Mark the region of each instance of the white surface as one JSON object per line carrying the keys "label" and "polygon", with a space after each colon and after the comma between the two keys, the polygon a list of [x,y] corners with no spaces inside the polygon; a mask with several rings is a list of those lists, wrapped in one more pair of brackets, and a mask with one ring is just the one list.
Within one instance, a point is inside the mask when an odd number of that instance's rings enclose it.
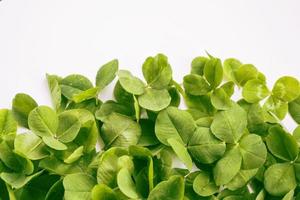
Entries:
{"label": "white surface", "polygon": [[[195,1],[187,0],[182,1],[170,0],[109,0],[105,1],[94,0],[1,0],[0,5],[0,86],[1,95],[0,102],[0,107],[9,107],[12,97],[18,92],[24,92],[30,94],[41,104],[50,104],[50,100],[45,79],[45,72],[54,73],[62,76],[73,73],[81,73],[93,79],[100,65],[114,58],[119,58],[121,68],[129,70],[141,77],[141,65],[147,56],[162,52],[168,56],[173,67],[175,80],[181,81],[183,75],[188,72],[192,58],[204,54],[204,49],[220,58],[236,57],[245,63],[252,63],[267,75],[270,87],[281,75],[292,75],[300,78],[300,61],[299,57],[300,47],[300,1],[294,0],[248,0],[219,0]],[[288,118],[287,126],[291,131],[295,124]],[[105,99],[110,96],[109,90],[105,90]]]}

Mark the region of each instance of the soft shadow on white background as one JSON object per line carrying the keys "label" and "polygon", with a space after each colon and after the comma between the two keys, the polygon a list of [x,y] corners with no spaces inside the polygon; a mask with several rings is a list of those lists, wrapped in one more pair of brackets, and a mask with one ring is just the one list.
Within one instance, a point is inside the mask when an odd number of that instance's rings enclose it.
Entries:
{"label": "soft shadow on white background", "polygon": [[[12,99],[17,92],[24,92],[30,94],[41,104],[50,104],[50,99],[44,73],[57,74],[63,76],[73,73],[80,73],[94,80],[96,72],[101,65],[114,58],[118,58],[121,68],[129,70],[141,77],[141,65],[146,57],[161,52],[167,55],[173,68],[175,79],[180,82],[184,74],[188,73],[192,58],[204,54],[206,50],[213,55],[224,60],[229,57],[236,57],[244,63],[252,63],[267,76],[270,88],[279,76],[290,75],[300,78],[300,61],[299,57],[300,47],[300,1],[294,0],[254,0],[250,1],[240,0],[219,1],[215,0],[187,0],[183,1],[169,0],[153,0],[149,1],[133,0],[111,0],[107,1],[101,0],[46,0],[42,1],[30,0],[1,0],[0,5],[0,108],[10,107]],[[285,125],[290,131],[296,126],[288,116]],[[107,99],[111,97],[110,87],[102,93],[102,98]]]}

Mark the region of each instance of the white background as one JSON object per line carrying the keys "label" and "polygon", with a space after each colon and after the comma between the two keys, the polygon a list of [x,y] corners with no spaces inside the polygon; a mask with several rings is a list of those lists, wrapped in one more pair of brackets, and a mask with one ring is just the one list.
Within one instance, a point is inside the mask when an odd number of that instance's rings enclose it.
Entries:
{"label": "white background", "polygon": [[[94,79],[97,70],[102,64],[114,58],[119,58],[121,68],[129,70],[141,77],[141,65],[146,57],[161,52],[167,54],[173,68],[175,80],[181,81],[184,74],[188,73],[192,58],[204,54],[206,50],[213,55],[222,59],[230,57],[236,57],[244,63],[251,63],[267,75],[270,88],[278,77],[285,75],[292,75],[300,78],[300,1],[294,0],[206,0],[186,0],[182,1],[170,0],[106,0],[1,0],[0,5],[0,107],[10,107],[12,99],[17,92],[24,92],[30,94],[41,104],[50,104],[50,100],[45,79],[45,73],[53,73],[63,76],[73,73],[80,73]],[[291,120],[286,119],[287,126],[291,131],[295,125]],[[110,97],[110,88],[102,95],[105,99]]]}

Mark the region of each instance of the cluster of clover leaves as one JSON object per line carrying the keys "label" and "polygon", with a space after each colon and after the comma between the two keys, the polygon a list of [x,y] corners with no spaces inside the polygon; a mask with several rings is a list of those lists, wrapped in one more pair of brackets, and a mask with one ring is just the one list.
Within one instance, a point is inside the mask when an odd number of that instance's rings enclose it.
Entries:
{"label": "cluster of clover leaves", "polygon": [[[193,59],[190,74],[184,76],[183,85],[172,80],[172,69],[165,55],[159,54],[154,57],[148,57],[142,66],[145,82],[124,69],[119,71],[118,60],[112,60],[101,67],[97,73],[95,85],[82,75],[75,74],[62,78],[55,75],[46,75],[54,108],[37,104],[28,94],[18,93],[13,100],[11,109],[0,109],[0,200],[13,200],[116,200],[137,199],[160,200],[243,200],[300,199],[300,158],[299,154],[300,136],[300,126],[294,130],[293,134],[288,133],[281,123],[288,112],[298,125],[300,121],[300,84],[297,79],[287,76],[278,79],[271,90],[266,86],[266,77],[251,64],[243,64],[236,59],[231,58],[224,61],[210,55]],[[99,93],[117,77],[113,92],[114,99],[103,102],[99,99]],[[242,98],[235,102],[231,98],[235,90],[240,91]],[[174,156],[183,163],[182,168],[173,167]],[[178,109],[182,99],[185,104],[185,109]],[[17,133],[17,127],[22,127],[23,133]]]}

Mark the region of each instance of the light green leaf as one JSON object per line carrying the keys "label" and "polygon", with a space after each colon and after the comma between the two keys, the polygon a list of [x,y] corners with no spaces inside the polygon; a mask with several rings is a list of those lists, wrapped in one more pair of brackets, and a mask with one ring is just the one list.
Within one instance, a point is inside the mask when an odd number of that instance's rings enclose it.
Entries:
{"label": "light green leaf", "polygon": [[189,152],[193,158],[194,159],[201,163],[203,163],[207,164],[212,163],[221,158],[225,152],[226,146],[225,142],[223,142],[217,139],[211,132],[209,128],[198,127],[193,135],[190,140],[187,147]]}
{"label": "light green leaf", "polygon": [[11,111],[7,109],[0,109],[0,136],[7,135],[11,133],[16,133],[17,129],[17,122],[15,120]]}
{"label": "light green leaf", "polygon": [[246,111],[247,115],[247,127],[250,133],[255,133],[259,135],[267,135],[268,124],[266,123],[265,122],[265,113],[259,103],[255,103],[253,104],[249,103],[244,100],[241,100],[237,103]]}
{"label": "light green leaf", "polygon": [[13,151],[12,148],[7,142],[3,141],[0,144],[0,161],[1,161],[0,165],[2,169],[0,170],[0,174],[3,170],[3,165],[4,163],[5,167],[4,169],[7,169],[7,167],[12,171],[22,174],[30,175],[34,171],[34,167],[32,161],[27,158],[24,157],[16,152]]}
{"label": "light green leaf", "polygon": [[[102,101],[96,98],[94,98],[92,99],[86,100],[82,102],[78,103],[76,103],[72,101],[73,102],[68,102],[67,109],[67,110],[78,109],[84,109],[89,111],[93,113],[95,113],[100,107],[103,104]],[[61,109],[60,112],[65,111],[64,109]]]}
{"label": "light green leaf", "polygon": [[238,147],[233,147],[232,149],[228,150],[225,154],[217,163],[213,170],[214,178],[216,185],[223,185],[228,183],[236,176],[239,171],[241,167],[242,160],[242,156]]}
{"label": "light green leaf", "polygon": [[172,148],[178,157],[185,165],[190,171],[192,168],[193,163],[191,158],[186,148],[183,144],[179,142],[175,139],[174,138],[170,138],[167,140],[169,144]]}
{"label": "light green leaf", "polygon": [[292,77],[288,76],[284,76],[277,80],[273,88],[272,93],[274,96],[286,102],[290,102],[296,99],[300,94],[300,84],[298,80]]}
{"label": "light green leaf", "polygon": [[296,127],[293,132],[293,136],[296,140],[299,146],[300,146],[300,125]]}
{"label": "light green leaf", "polygon": [[168,62],[168,58],[164,55],[162,54],[158,54],[154,57],[148,57],[143,64],[142,68],[143,74],[149,86],[155,89],[162,89],[166,88],[172,79],[172,70]]}
{"label": "light green leaf", "polygon": [[[266,111],[265,116],[267,121],[273,123],[277,123],[278,121],[276,118],[280,119],[278,120],[283,120],[285,117],[288,111],[288,106],[287,102],[284,102],[274,96],[270,96],[267,100],[263,106],[263,109]],[[273,115],[275,115],[275,119],[274,117]]]}
{"label": "light green leaf", "polygon": [[58,140],[51,136],[43,136],[42,139],[45,144],[50,147],[57,150],[66,150],[67,148],[67,146]]}
{"label": "light green leaf", "polygon": [[193,115],[194,119],[199,119],[197,118],[205,117],[213,115],[216,111],[214,107],[211,103],[211,100],[209,96],[207,95],[198,96],[186,95],[184,100],[188,108],[188,111]]}
{"label": "light green leaf", "polygon": [[266,170],[264,175],[265,177],[264,182],[264,186],[268,193],[269,193],[274,196],[280,196],[284,195],[295,188],[296,187],[296,183],[295,174],[293,166],[289,163],[279,163],[273,165]]}
{"label": "light green leaf", "polygon": [[136,190],[136,187],[133,181],[130,173],[127,168],[122,168],[119,172],[117,176],[117,183],[120,190],[123,193],[130,198],[135,199],[137,199],[139,196]]}
{"label": "light green leaf", "polygon": [[47,157],[49,154],[45,146],[40,138],[34,134],[30,133],[25,133],[27,134],[18,134],[15,139],[14,142],[14,150],[19,154],[23,155],[29,159],[34,160],[38,160]]}
{"label": "light green leaf", "polygon": [[300,124],[300,97],[296,99],[288,104],[288,109],[291,116],[294,120],[296,122],[299,124]]}
{"label": "light green leaf", "polygon": [[222,82],[223,78],[223,70],[221,60],[217,58],[210,58],[205,64],[204,71],[204,75],[206,79],[210,84],[210,85],[212,88],[216,88]]}
{"label": "light green leaf", "polygon": [[65,200],[90,200],[91,198],[91,192],[94,186],[95,184],[96,186],[96,181],[92,176],[82,173],[79,173],[75,174],[71,174],[66,176],[63,181],[63,185],[65,190],[65,192],[64,196]]}
{"label": "light green leaf", "polygon": [[75,115],[79,120],[81,124],[81,128],[79,134],[78,132],[78,137],[75,138],[74,143],[85,146],[84,147],[84,152],[90,152],[94,150],[99,136],[99,132],[93,113],[85,109],[72,109],[64,112],[69,112],[73,115]]}
{"label": "light green leaf", "polygon": [[22,126],[28,128],[28,116],[31,111],[38,106],[35,100],[30,96],[26,94],[22,93],[18,93],[14,98],[13,100],[12,107],[12,112],[14,116],[14,117],[20,126]]}
{"label": "light green leaf", "polygon": [[91,88],[81,92],[74,94],[71,99],[73,101],[76,103],[80,103],[87,100],[91,99],[96,98],[98,93],[99,89],[98,87],[93,87],[95,88]]}
{"label": "light green leaf", "polygon": [[78,160],[83,154],[83,150],[84,150],[83,146],[78,147],[77,150],[76,148],[74,152],[65,159],[64,160],[65,163],[70,164]]}
{"label": "light green leaf", "polygon": [[118,81],[115,86],[113,91],[114,97],[118,103],[125,105],[132,105],[134,103],[133,94],[128,92],[124,89],[120,83],[120,81]]}
{"label": "light green leaf", "polygon": [[118,169],[122,169],[125,168],[131,173],[135,172],[134,171],[134,164],[132,159],[133,158],[127,155],[124,155],[118,158],[118,162],[117,163]]}
{"label": "light green leaf", "polygon": [[283,200],[294,200],[294,190],[292,190],[288,192],[282,199]]}
{"label": "light green leaf", "polygon": [[196,74],[202,76],[203,76],[204,72],[204,68],[206,63],[209,59],[207,57],[203,57],[199,56],[201,57],[197,57],[192,60],[191,67],[191,74]]}
{"label": "light green leaf", "polygon": [[135,117],[136,121],[139,122],[141,114],[141,109],[137,98],[133,95],[134,99],[134,103]]}
{"label": "light green leaf", "polygon": [[158,184],[150,193],[148,197],[148,200],[183,200],[184,196],[184,181],[182,177],[180,176],[171,176],[167,181],[163,181]]}
{"label": "light green leaf", "polygon": [[92,193],[91,196],[92,200],[118,200],[118,199],[115,192],[111,188],[104,184],[101,184],[101,183],[97,185],[92,189]]}
{"label": "light green leaf", "polygon": [[103,153],[99,161],[99,166],[97,172],[97,182],[99,183],[103,183],[113,188],[117,186],[117,174],[119,170],[119,158],[123,156],[128,154],[127,150],[120,148],[113,147]]}
{"label": "light green leaf", "polygon": [[224,92],[228,95],[226,96],[231,97],[234,93],[234,91],[235,85],[233,81],[228,81],[230,82],[227,82],[220,86],[220,88],[224,90]]}
{"label": "light green leaf", "polygon": [[257,200],[265,200],[266,193],[264,189],[262,189],[258,194],[256,198],[254,199]]}
{"label": "light green leaf", "polygon": [[288,161],[293,161],[297,158],[299,151],[298,145],[296,139],[290,134],[284,131],[282,127],[278,126],[274,126],[269,129],[269,134],[266,138],[266,140],[267,146],[270,152],[275,156],[281,159]]}
{"label": "light green leaf", "polygon": [[58,118],[55,112],[50,108],[46,106],[39,106],[30,112],[28,119],[28,124],[31,130],[37,135],[42,137],[47,136],[51,136],[55,135],[56,131],[58,127],[59,121],[58,123]]}
{"label": "light green leaf", "polygon": [[197,119],[196,122],[197,127],[202,127],[209,128],[211,126],[213,119],[213,117],[201,117]]}
{"label": "light green leaf", "polygon": [[168,108],[160,112],[157,117],[155,125],[155,132],[157,137],[160,141],[161,142],[166,145],[170,145],[169,144],[167,140],[170,138],[173,138],[183,143],[183,144],[187,144],[194,132],[196,127],[193,119],[191,115],[187,112],[179,109],[175,107],[168,107]]}
{"label": "light green leaf", "polygon": [[159,111],[165,108],[170,104],[171,100],[171,98],[167,90],[166,89],[160,90],[153,89],[149,88],[148,87],[145,91],[145,93],[138,97],[138,101],[141,107],[142,107],[148,110],[155,111]]}
{"label": "light green leaf", "polygon": [[217,187],[211,175],[208,173],[204,171],[200,171],[196,177],[193,183],[193,188],[196,193],[201,196],[210,196],[218,192],[219,191],[219,187]]}
{"label": "light green leaf", "polygon": [[106,144],[106,148],[108,148],[113,146],[128,147],[128,146],[137,144],[138,141],[141,134],[141,130],[140,125],[131,119],[125,116],[115,113],[110,114],[105,120],[103,125],[101,128],[101,135],[104,142]]}
{"label": "light green leaf", "polygon": [[83,171],[82,166],[81,166],[74,164],[67,164],[53,156],[51,156],[41,160],[39,163],[39,167],[45,169],[51,173],[53,174],[57,174],[63,176],[70,174],[79,173]]}
{"label": "light green leaf", "polygon": [[118,70],[118,66],[119,64],[117,59],[113,59],[115,60],[110,61],[102,66],[101,67],[98,71],[96,77],[96,86],[101,90],[106,87],[106,86],[112,82],[115,77]]}
{"label": "light green leaf", "polygon": [[259,73],[255,66],[254,66],[251,64],[243,64],[234,72],[235,80],[236,78],[237,82],[240,86],[244,86],[248,80],[255,79],[258,77]]}
{"label": "light green leaf", "polygon": [[237,70],[242,64],[239,60],[232,58],[228,58],[230,59],[226,59],[223,64],[224,68],[224,72],[225,76],[226,77],[228,81],[232,81],[236,83],[237,83],[237,81],[235,77],[235,73]]}
{"label": "light green leaf", "polygon": [[125,70],[119,70],[118,74],[117,72],[119,79],[119,81],[122,87],[128,92],[135,95],[140,95],[144,93],[145,91],[145,86],[143,82],[138,78],[132,75],[129,71]]}
{"label": "light green leaf", "polygon": [[57,111],[61,108],[62,102],[62,97],[61,88],[59,84],[62,79],[62,78],[55,75],[52,75],[46,74],[46,78],[47,78],[48,85],[51,95],[52,103]]}
{"label": "light green leaf", "polygon": [[204,95],[208,93],[211,89],[209,84],[202,76],[195,74],[190,74],[185,76],[183,81],[183,85],[185,89],[186,93],[197,96],[202,95]]}
{"label": "light green leaf", "polygon": [[104,119],[109,116],[113,112],[128,116],[130,117],[134,115],[134,109],[130,106],[115,102],[116,101],[108,100],[101,105],[100,109],[97,110],[95,114],[96,118],[97,119],[102,121],[106,120]]}
{"label": "light green leaf", "polygon": [[71,75],[70,75],[61,80],[60,85],[62,94],[67,98],[70,100],[72,100],[73,96],[76,95],[77,95],[93,87],[92,83],[85,77],[81,75],[75,74]]}
{"label": "light green leaf", "polygon": [[218,111],[215,115],[214,119],[211,126],[212,133],[218,138],[226,142],[227,143],[234,143],[238,141],[240,139],[244,132],[247,126],[247,115],[245,111],[238,105],[234,103],[233,103],[230,109],[223,111]]}
{"label": "light green leaf", "polygon": [[69,112],[62,112],[58,117],[59,119],[59,123],[58,128],[55,135],[56,135],[56,137],[60,142],[67,143],[73,141],[76,137],[80,129],[81,125],[81,124],[77,116],[72,114]]}
{"label": "light green leaf", "polygon": [[26,174],[18,173],[8,173],[4,172],[0,174],[0,177],[7,183],[14,188],[17,189],[24,187],[29,181],[38,176],[41,174],[42,174],[43,171],[40,171],[36,173],[29,176],[24,175]]}
{"label": "light green leaf", "polygon": [[256,79],[252,79],[252,80],[247,81],[243,88],[242,95],[245,100],[250,103],[256,103],[265,98],[269,95],[270,92],[265,84],[265,83],[260,80]]}
{"label": "light green leaf", "polygon": [[226,110],[230,108],[232,104],[232,102],[230,98],[227,94],[222,88],[217,88],[219,89],[215,89],[211,95],[211,102],[214,107],[219,110]]}
{"label": "light green leaf", "polygon": [[226,186],[228,189],[233,191],[241,188],[247,184],[250,180],[252,178],[255,176],[258,170],[259,169],[252,169],[250,170],[240,170],[236,176],[227,184],[226,185]]}
{"label": "light green leaf", "polygon": [[78,137],[75,138],[74,143],[85,146],[84,147],[84,152],[91,152],[94,150],[100,135],[100,130],[94,117],[94,114],[87,110],[83,109],[75,109],[69,111],[76,115],[81,123],[81,128],[79,134],[78,132]]}
{"label": "light green leaf", "polygon": [[250,134],[241,138],[240,142],[239,143],[240,150],[242,157],[243,161],[242,162],[242,169],[246,169],[247,170],[251,169],[260,168],[265,163],[267,155],[267,149],[260,136],[254,134]]}

